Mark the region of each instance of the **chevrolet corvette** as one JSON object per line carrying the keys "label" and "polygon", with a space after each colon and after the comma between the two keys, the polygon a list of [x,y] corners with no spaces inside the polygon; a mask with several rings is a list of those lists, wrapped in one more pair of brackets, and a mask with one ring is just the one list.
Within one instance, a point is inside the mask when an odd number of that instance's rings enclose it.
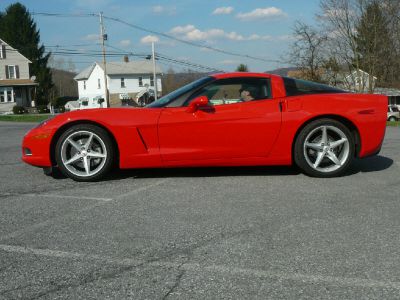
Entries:
{"label": "chevrolet corvette", "polygon": [[22,158],[24,162],[44,169],[46,173],[57,168],[65,175],[77,181],[92,181],[102,179],[114,166],[122,169],[135,168],[185,167],[202,166],[241,166],[296,165],[307,175],[317,177],[333,177],[345,174],[354,158],[363,158],[377,154],[380,150],[385,134],[387,106],[387,97],[379,95],[355,94],[321,84],[264,73],[225,73],[207,76],[182,87],[144,107],[103,108],[77,111],[60,114],[40,124],[25,135],[22,145]]}

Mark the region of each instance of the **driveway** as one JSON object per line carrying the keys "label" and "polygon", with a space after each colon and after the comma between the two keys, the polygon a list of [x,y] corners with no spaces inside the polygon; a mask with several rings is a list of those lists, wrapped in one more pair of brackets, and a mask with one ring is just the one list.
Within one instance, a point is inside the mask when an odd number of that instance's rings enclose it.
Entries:
{"label": "driveway", "polygon": [[355,161],[349,173],[344,177],[329,179],[310,178],[289,167],[172,169],[118,171],[101,183],[79,183],[63,178],[56,179],[43,175],[42,170],[23,164],[20,160],[20,142],[25,132],[34,125],[0,122],[0,299],[236,299],[400,299],[400,128],[388,128],[383,148],[379,156]]}

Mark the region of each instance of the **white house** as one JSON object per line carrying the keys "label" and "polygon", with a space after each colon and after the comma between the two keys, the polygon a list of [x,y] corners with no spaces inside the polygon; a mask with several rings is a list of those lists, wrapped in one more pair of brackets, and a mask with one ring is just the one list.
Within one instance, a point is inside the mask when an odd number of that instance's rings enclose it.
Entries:
{"label": "white house", "polygon": [[6,43],[4,40],[0,39],[0,112],[6,112],[11,111],[13,106],[16,105],[30,107],[35,86],[38,85],[29,77],[29,65],[31,61],[18,52],[18,51]]}
{"label": "white house", "polygon": [[378,78],[360,69],[357,69],[352,72],[348,75],[346,76],[344,81],[347,86],[347,88],[360,92],[367,92],[370,90],[370,86],[372,90],[375,88],[375,84],[377,79]]}
{"label": "white house", "polygon": [[[140,93],[153,87],[154,90],[153,69],[152,61],[146,60],[129,62],[126,58],[123,62],[107,62],[107,73],[108,89],[110,97],[110,106],[121,106],[123,99],[134,99]],[[78,74],[75,79],[78,83],[78,88],[80,101],[91,107],[97,107],[97,99],[101,98],[105,99],[104,76],[104,67],[102,63],[96,62]],[[162,71],[158,66],[156,67],[157,85],[158,96],[162,94],[162,84],[161,79]],[[100,105],[105,107],[105,103]]]}

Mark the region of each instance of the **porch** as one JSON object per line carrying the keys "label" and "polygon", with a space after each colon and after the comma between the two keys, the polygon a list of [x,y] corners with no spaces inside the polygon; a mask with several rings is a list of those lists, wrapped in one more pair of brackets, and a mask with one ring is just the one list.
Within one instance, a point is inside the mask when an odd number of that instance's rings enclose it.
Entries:
{"label": "porch", "polygon": [[31,107],[34,94],[37,83],[31,80],[17,80],[0,80],[0,112],[8,112],[12,110],[12,107],[16,105],[26,107]]}

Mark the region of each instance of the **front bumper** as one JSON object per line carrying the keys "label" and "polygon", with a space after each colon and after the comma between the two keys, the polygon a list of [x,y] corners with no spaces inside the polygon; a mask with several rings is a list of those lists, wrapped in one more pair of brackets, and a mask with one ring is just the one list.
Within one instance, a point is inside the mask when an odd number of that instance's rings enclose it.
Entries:
{"label": "front bumper", "polygon": [[40,128],[35,128],[28,132],[24,137],[22,144],[22,160],[26,163],[34,166],[41,167],[51,167],[52,165],[50,153],[50,149],[51,141],[53,134],[52,130],[45,130],[39,127]]}

